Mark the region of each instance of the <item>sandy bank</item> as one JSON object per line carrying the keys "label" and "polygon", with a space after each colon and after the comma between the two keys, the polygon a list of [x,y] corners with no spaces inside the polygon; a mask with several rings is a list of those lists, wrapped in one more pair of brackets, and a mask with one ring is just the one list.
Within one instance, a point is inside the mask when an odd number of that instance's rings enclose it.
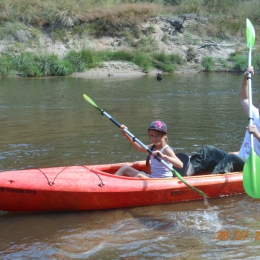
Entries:
{"label": "sandy bank", "polygon": [[[109,62],[104,62],[101,66],[97,68],[93,68],[85,72],[78,73],[74,73],[70,76],[75,77],[136,77],[141,76],[148,75],[148,74],[143,71],[139,66],[130,62],[118,61],[113,61]],[[149,71],[149,75],[153,75],[155,76],[156,74],[162,72],[158,70],[154,70],[150,72]]]}
{"label": "sandy bank", "polygon": [[[130,62],[120,61],[112,61],[108,62],[104,62],[103,65],[97,68],[93,68],[85,72],[80,72],[74,73],[70,76],[73,77],[89,78],[96,77],[139,77],[148,75],[153,76],[155,77],[157,73],[166,74],[161,71],[156,69],[151,71],[148,73],[144,72],[142,68],[138,67],[137,65]],[[175,73],[196,73],[200,72],[194,69],[193,69],[182,67],[181,70],[176,71]]]}

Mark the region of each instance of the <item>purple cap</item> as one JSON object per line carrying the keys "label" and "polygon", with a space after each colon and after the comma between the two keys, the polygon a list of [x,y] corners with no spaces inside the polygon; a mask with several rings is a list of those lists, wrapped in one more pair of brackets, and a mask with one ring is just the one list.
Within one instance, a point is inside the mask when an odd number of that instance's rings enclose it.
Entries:
{"label": "purple cap", "polygon": [[167,134],[167,126],[164,122],[160,121],[153,121],[149,126],[148,130],[155,130],[160,131]]}

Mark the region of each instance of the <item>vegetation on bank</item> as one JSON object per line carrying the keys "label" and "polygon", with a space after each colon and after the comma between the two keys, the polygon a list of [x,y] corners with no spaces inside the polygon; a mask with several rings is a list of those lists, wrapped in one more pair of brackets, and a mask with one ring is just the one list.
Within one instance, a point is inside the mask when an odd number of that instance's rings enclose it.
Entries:
{"label": "vegetation on bank", "polygon": [[[249,18],[257,29],[260,24],[260,0],[149,0],[58,0],[54,1],[48,0],[14,0],[10,1],[0,0],[0,40],[15,41],[14,45],[0,56],[0,76],[11,75],[16,70],[23,76],[69,75],[74,72],[81,72],[93,67],[102,66],[102,62],[112,60],[121,60],[133,62],[148,72],[153,68],[157,68],[165,72],[174,72],[176,65],[187,63],[192,61],[195,55],[191,44],[186,59],[182,58],[177,54],[156,53],[157,46],[152,36],[155,29],[151,26],[143,30],[141,24],[148,19],[157,16],[174,16],[182,14],[194,14],[207,17],[207,26],[202,29],[201,22],[189,25],[185,30],[187,34],[195,33],[203,37],[209,37],[217,42],[237,37],[245,42],[245,19]],[[84,48],[80,51],[70,51],[66,56],[61,58],[52,54],[36,54],[25,51],[28,46],[33,47],[39,43],[41,33],[48,35],[54,42],[58,40],[66,44],[75,38],[88,39],[104,36],[118,37],[128,50],[114,51],[100,51]],[[233,65],[231,69],[237,71],[244,70],[247,65],[247,57],[237,48],[229,58]],[[206,71],[212,71],[216,61],[211,57],[204,57],[201,63]],[[259,69],[260,57],[254,54],[253,61],[255,67]],[[226,66],[227,61],[221,60],[222,68]],[[162,41],[168,41],[168,37],[165,33]],[[27,38],[25,42],[22,37]]]}
{"label": "vegetation on bank", "polygon": [[[171,73],[174,72],[176,64],[180,65],[185,63],[186,61],[177,54],[153,53],[149,55],[138,51],[124,51],[124,50],[113,52],[105,51],[83,50],[78,52],[74,51],[70,51],[64,58],[60,59],[57,55],[51,54],[42,55],[40,56],[31,52],[27,52],[17,56],[4,55],[0,56],[0,76],[7,76],[17,73],[24,77],[57,76],[63,76],[70,75],[75,72],[83,72],[91,68],[102,67],[102,63],[105,61],[113,61],[118,60],[131,62],[136,64],[143,69],[144,72],[147,72],[153,68],[157,68],[165,72]],[[234,63],[232,70],[237,72],[246,70],[247,64],[247,56],[239,55],[233,53],[228,59]],[[212,57],[207,56],[202,59],[202,63],[205,71],[213,71],[214,61]],[[252,63],[256,70],[260,68],[260,55],[255,55]]]}
{"label": "vegetation on bank", "polygon": [[74,72],[83,72],[91,68],[102,66],[103,61],[118,60],[132,62],[143,68],[144,72],[148,72],[150,69],[155,67],[169,73],[174,72],[174,64],[181,64],[185,61],[178,55],[173,54],[167,55],[163,53],[153,53],[149,55],[138,51],[123,51],[123,50],[114,52],[106,51],[83,50],[78,52],[74,51],[71,51],[63,58],[59,60],[58,56],[53,54],[49,55],[48,54],[39,56],[37,54],[30,52],[23,53],[18,56],[2,55],[0,58],[0,76],[6,76],[18,71],[23,76],[29,77],[40,76],[63,76],[72,74]]}

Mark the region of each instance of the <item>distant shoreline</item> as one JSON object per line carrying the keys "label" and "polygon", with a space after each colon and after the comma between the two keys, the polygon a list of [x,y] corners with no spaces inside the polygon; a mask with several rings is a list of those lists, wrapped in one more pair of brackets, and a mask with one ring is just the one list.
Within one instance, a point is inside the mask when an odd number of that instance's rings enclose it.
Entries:
{"label": "distant shoreline", "polygon": [[[155,77],[157,73],[165,74],[169,74],[157,69],[154,69],[148,73],[144,72],[142,68],[138,67],[137,65],[130,62],[122,61],[112,61],[108,62],[104,62],[103,66],[102,67],[92,68],[85,72],[76,72],[69,76],[74,77],[88,78],[97,77],[134,77],[149,76],[153,76]],[[170,74],[179,73],[200,73],[201,71],[193,69],[193,70],[189,68],[185,69],[186,68],[179,68],[181,69],[174,72],[175,73],[170,73]]]}

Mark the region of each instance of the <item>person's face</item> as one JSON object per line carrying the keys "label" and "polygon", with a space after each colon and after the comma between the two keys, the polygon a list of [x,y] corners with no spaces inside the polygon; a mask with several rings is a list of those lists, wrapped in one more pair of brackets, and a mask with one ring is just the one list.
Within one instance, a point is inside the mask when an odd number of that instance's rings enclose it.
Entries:
{"label": "person's face", "polygon": [[163,142],[165,142],[166,137],[167,139],[167,134],[164,133],[159,131],[153,130],[149,130],[148,134],[149,136],[150,141],[155,145],[159,145]]}

